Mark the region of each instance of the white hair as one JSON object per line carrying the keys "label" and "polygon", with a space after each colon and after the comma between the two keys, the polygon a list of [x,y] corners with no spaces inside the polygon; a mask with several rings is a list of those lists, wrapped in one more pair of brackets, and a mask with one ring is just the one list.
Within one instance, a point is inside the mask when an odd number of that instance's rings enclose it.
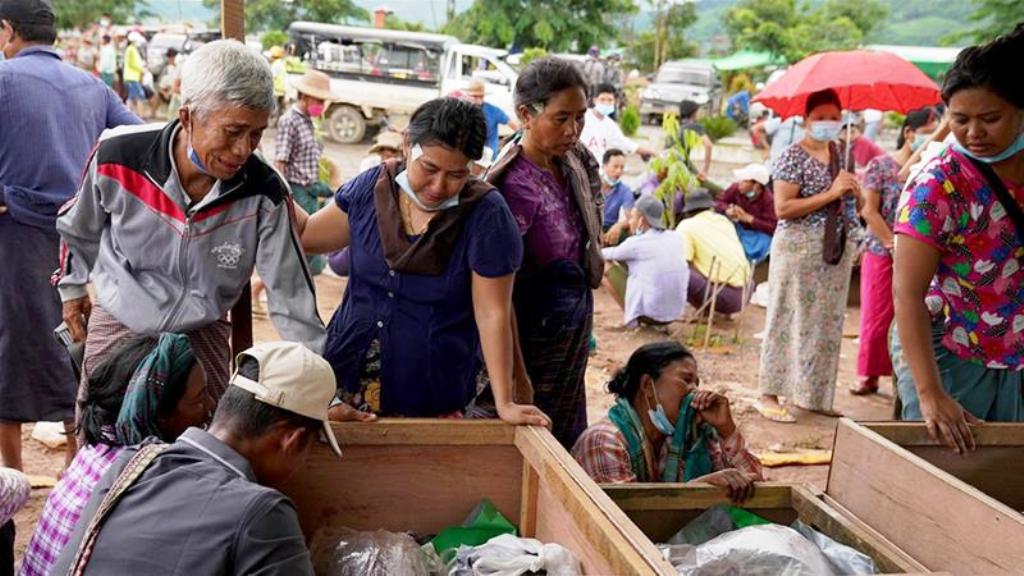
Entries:
{"label": "white hair", "polygon": [[261,56],[237,40],[218,40],[204,45],[189,55],[181,70],[181,96],[182,106],[189,107],[199,120],[223,106],[240,106],[260,110],[273,110],[275,106],[273,75],[269,63]]}

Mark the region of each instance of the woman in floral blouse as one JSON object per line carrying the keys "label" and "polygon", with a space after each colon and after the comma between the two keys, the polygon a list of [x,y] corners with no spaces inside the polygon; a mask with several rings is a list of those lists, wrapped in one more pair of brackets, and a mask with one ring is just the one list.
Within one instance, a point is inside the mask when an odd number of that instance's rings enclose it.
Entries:
{"label": "woman in floral blouse", "polygon": [[[897,324],[904,351],[916,385],[921,414],[932,436],[960,453],[975,446],[969,424],[979,420],[1024,421],[1024,268],[1024,216],[1020,213],[1024,198],[1024,88],[1015,73],[1024,50],[1024,24],[1015,31],[988,44],[963,50],[947,76],[942,92],[956,143],[936,158],[910,182],[897,216],[894,285]],[[940,305],[928,307],[926,300]]]}
{"label": "woman in floral blouse", "polygon": [[869,234],[866,251],[861,264],[860,287],[861,316],[860,321],[860,342],[857,361],[858,381],[851,389],[851,393],[858,395],[872,394],[878,391],[879,377],[892,376],[893,370],[888,349],[888,334],[894,315],[892,292],[892,269],[893,225],[902,187],[898,172],[916,150],[927,141],[937,126],[937,115],[930,107],[907,114],[897,141],[897,151],[894,156],[885,155],[874,158],[868,163],[864,180],[865,202],[861,215],[867,224]]}

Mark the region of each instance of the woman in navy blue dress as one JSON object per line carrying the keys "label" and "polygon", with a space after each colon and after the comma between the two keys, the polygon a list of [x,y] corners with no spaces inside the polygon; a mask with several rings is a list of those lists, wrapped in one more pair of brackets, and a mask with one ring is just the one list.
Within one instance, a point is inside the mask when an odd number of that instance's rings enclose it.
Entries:
{"label": "woman in navy blue dress", "polygon": [[513,279],[522,259],[523,247],[515,222],[501,195],[490,185],[470,176],[470,164],[481,156],[487,129],[480,109],[455,99],[437,99],[422,105],[413,115],[404,140],[406,164],[391,160],[354,178],[338,191],[334,202],[310,217],[298,213],[303,247],[309,253],[325,253],[349,246],[352,270],[342,304],[330,322],[324,356],[332,364],[339,383],[339,402],[331,411],[336,419],[371,419],[367,414],[415,417],[460,417],[494,413],[509,423],[551,426],[548,417],[530,403],[532,395],[523,367],[514,367],[514,344],[511,327]]}

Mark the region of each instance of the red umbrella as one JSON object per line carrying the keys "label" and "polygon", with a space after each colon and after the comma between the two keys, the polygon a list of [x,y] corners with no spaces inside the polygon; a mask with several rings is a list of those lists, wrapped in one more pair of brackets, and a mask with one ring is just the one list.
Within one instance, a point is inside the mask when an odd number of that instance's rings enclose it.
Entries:
{"label": "red umbrella", "polygon": [[754,98],[784,118],[803,114],[807,97],[814,92],[830,88],[837,92],[844,109],[853,110],[873,109],[903,113],[938,103],[941,97],[937,85],[919,69],[905,59],[890,53],[861,51],[819,53],[806,58],[790,68]]}

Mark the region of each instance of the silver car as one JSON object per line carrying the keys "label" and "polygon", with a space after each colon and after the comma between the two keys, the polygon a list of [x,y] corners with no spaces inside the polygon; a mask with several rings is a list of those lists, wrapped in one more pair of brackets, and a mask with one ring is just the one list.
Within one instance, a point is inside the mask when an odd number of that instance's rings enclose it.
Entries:
{"label": "silver car", "polygon": [[720,110],[721,104],[722,85],[714,65],[706,61],[693,59],[666,62],[659,69],[653,81],[641,94],[640,114],[645,124],[659,121],[666,112],[678,112],[680,104],[685,100],[691,100],[704,107],[713,114]]}

